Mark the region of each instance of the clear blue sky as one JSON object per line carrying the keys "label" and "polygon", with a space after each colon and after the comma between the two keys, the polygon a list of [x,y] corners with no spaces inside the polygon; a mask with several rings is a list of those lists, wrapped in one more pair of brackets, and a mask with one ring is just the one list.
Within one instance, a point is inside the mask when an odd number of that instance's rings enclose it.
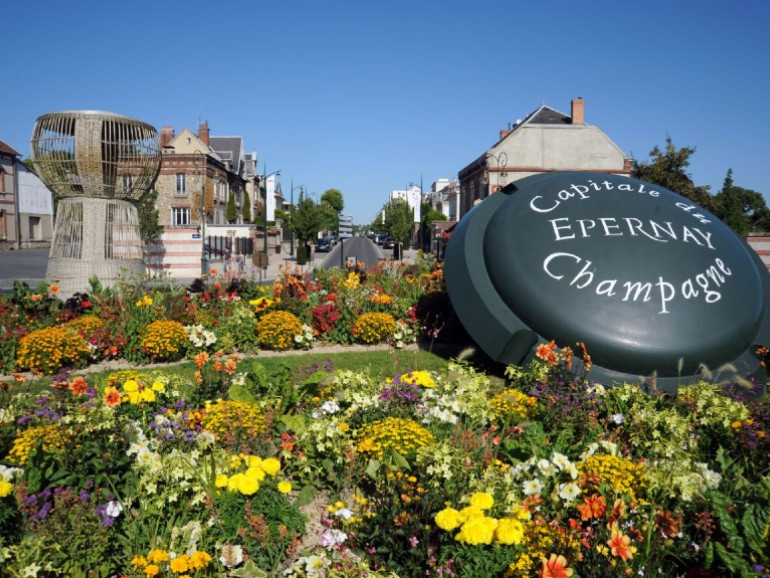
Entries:
{"label": "clear blue sky", "polygon": [[496,141],[499,131],[544,103],[568,114],[572,97],[585,98],[586,122],[597,125],[628,155],[642,160],[670,134],[675,145],[698,147],[689,170],[696,184],[720,190],[727,168],[733,168],[735,184],[770,194],[770,1],[742,1],[563,1],[275,0],[214,2],[170,0],[1,0],[3,57],[0,66],[0,138],[27,157],[34,120],[43,113],[74,109],[108,110],[137,118],[156,126],[197,129],[198,119],[208,120],[212,135],[243,135],[247,151],[257,150],[262,171],[282,170],[283,190],[288,193],[290,181],[319,193],[334,186],[343,192],[347,209],[358,224],[370,222],[391,191],[422,180],[426,190],[437,177],[452,177]]}

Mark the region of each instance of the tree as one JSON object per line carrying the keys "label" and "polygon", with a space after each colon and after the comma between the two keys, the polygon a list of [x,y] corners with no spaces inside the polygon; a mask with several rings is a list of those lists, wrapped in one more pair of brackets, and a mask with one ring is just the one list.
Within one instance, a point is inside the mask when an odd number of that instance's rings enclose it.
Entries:
{"label": "tree", "polygon": [[244,191],[243,204],[241,211],[242,219],[243,223],[251,223],[251,201],[248,192]]}
{"label": "tree", "polygon": [[140,236],[143,242],[150,242],[159,240],[163,232],[163,227],[159,225],[159,213],[156,204],[158,196],[158,191],[153,188],[144,194],[137,202],[137,209],[139,221]]}
{"label": "tree", "polygon": [[770,212],[762,195],[758,192],[734,185],[732,169],[728,169],[721,191],[715,196],[718,203],[716,214],[739,235],[745,236],[751,231],[770,231]]}
{"label": "tree", "polygon": [[410,232],[413,226],[414,222],[413,212],[406,200],[402,199],[392,199],[385,207],[384,225],[386,230],[390,235],[401,243],[408,243]]}
{"label": "tree", "polygon": [[695,152],[695,147],[683,147],[677,150],[672,141],[671,137],[667,135],[665,151],[661,151],[657,144],[650,153],[651,160],[647,162],[633,161],[632,176],[641,180],[660,185],[689,199],[704,208],[712,212],[717,210],[715,198],[710,194],[708,186],[695,186],[690,175],[685,171],[690,164],[690,158]]}
{"label": "tree", "polygon": [[321,229],[336,230],[338,225],[339,216],[344,208],[344,201],[342,192],[334,188],[326,190],[321,196],[319,207],[323,217],[323,225]]}
{"label": "tree", "polygon": [[315,204],[312,198],[306,197],[301,192],[297,205],[289,216],[288,227],[296,237],[299,243],[306,243],[316,237],[319,231],[324,228],[324,216],[318,205]]}
{"label": "tree", "polygon": [[235,202],[234,192],[231,189],[228,199],[226,209],[226,218],[229,223],[235,223],[237,220],[237,210]]}

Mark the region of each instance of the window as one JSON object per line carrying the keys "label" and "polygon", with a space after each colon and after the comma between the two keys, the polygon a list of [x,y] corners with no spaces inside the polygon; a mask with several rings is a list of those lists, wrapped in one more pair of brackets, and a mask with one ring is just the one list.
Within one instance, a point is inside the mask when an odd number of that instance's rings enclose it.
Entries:
{"label": "window", "polygon": [[176,173],[176,195],[186,195],[186,175],[183,173]]}
{"label": "window", "polygon": [[171,224],[175,226],[184,226],[190,224],[190,207],[173,207],[172,210],[172,215]]}
{"label": "window", "polygon": [[122,185],[124,192],[126,192],[130,191],[133,185],[133,176],[130,174],[123,174],[122,177]]}

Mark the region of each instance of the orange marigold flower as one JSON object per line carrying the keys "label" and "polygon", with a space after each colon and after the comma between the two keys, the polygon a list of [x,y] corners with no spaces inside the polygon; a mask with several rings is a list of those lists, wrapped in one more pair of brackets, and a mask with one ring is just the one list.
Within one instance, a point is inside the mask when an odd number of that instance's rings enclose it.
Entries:
{"label": "orange marigold flower", "polygon": [[210,274],[212,275],[216,275],[218,272],[219,271],[215,268],[211,268],[209,271]]}
{"label": "orange marigold flower", "polygon": [[631,538],[628,536],[623,534],[621,530],[619,530],[617,526],[613,524],[612,529],[611,538],[607,542],[607,544],[610,548],[612,555],[619,557],[624,560],[630,560],[633,556],[632,546],[630,546],[631,542]]}
{"label": "orange marigold flower", "polygon": [[580,512],[582,521],[587,521],[593,518],[600,519],[605,513],[607,508],[607,504],[602,496],[598,494],[593,494],[589,497],[585,498],[584,503],[578,506],[578,511]]}
{"label": "orange marigold flower", "polygon": [[121,404],[121,394],[113,387],[106,388],[104,393],[103,400],[106,405],[110,407],[114,407]]}
{"label": "orange marigold flower", "polygon": [[229,358],[225,363],[225,372],[230,375],[234,374],[237,367],[237,359]]}
{"label": "orange marigold flower", "polygon": [[70,389],[74,395],[84,395],[88,389],[88,385],[83,377],[78,376],[72,381],[70,385]]}
{"label": "orange marigold flower", "polygon": [[542,566],[540,574],[540,578],[570,578],[573,574],[573,570],[567,567],[567,562],[564,556],[555,554],[551,554],[549,559],[542,558]]}
{"label": "orange marigold flower", "polygon": [[213,366],[214,370],[218,372],[222,370],[223,366],[224,365],[220,362],[222,361],[216,361]]}
{"label": "orange marigold flower", "polygon": [[53,284],[49,286],[49,291],[54,294],[59,292],[60,291],[60,287],[58,285],[54,284]]}
{"label": "orange marigold flower", "polygon": [[581,357],[583,361],[586,373],[590,371],[592,364],[592,360],[590,356],[587,351],[585,344],[582,341],[577,344],[580,346],[582,353]]}
{"label": "orange marigold flower", "polygon": [[541,359],[546,360],[556,347],[555,341],[552,341],[548,344],[542,344],[536,348],[536,356]]}

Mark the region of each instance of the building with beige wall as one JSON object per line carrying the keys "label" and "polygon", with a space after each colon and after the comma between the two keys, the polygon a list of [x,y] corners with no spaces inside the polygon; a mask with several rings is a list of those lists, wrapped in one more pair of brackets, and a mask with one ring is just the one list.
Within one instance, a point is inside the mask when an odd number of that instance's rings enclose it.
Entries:
{"label": "building with beige wall", "polygon": [[498,141],[458,173],[461,193],[461,216],[468,212],[476,201],[484,199],[512,182],[531,175],[553,171],[585,171],[626,175],[630,175],[631,161],[623,151],[598,127],[585,122],[585,105],[582,97],[571,101],[571,116],[543,104],[521,121],[500,131]]}

